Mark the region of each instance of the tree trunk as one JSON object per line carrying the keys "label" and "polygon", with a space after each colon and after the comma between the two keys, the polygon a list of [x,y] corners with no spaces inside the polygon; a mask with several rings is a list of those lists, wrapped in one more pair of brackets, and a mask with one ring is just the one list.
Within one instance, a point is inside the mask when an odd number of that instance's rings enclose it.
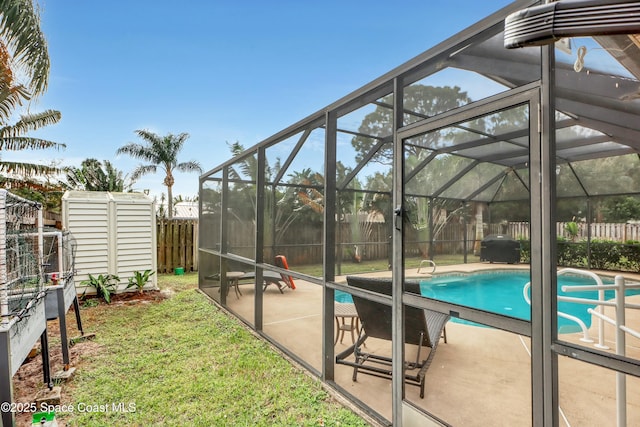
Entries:
{"label": "tree trunk", "polygon": [[481,203],[476,203],[476,216],[475,214],[476,232],[474,246],[474,255],[480,255],[480,250],[481,242],[484,237],[483,222],[483,211]]}
{"label": "tree trunk", "polygon": [[172,187],[171,185],[167,185],[167,190],[168,198],[167,203],[168,209],[167,216],[168,220],[173,218],[173,204]]}

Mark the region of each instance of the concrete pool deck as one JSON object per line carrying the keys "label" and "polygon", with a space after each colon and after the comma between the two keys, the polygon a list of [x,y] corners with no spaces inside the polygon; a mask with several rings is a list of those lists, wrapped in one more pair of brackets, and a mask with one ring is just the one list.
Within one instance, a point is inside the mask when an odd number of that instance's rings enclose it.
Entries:
{"label": "concrete pool deck", "polygon": [[[406,385],[406,400],[452,425],[484,426],[489,425],[531,425],[531,407],[530,339],[526,337],[494,329],[449,322],[447,326],[447,343],[441,342],[427,374],[425,397],[421,400],[418,387]],[[285,289],[282,294],[273,286],[268,287],[264,294],[263,332],[280,345],[288,349],[317,371],[321,371],[322,287],[296,279],[296,290]],[[616,374],[612,371],[565,357],[559,357],[560,425],[573,426],[599,426],[616,424]],[[356,383],[352,381],[352,369],[342,365],[335,365],[335,383],[386,419],[391,419],[391,381],[359,373]],[[227,299],[229,309],[249,323],[253,323],[254,295],[253,286],[241,285],[242,295],[238,298],[231,292]],[[640,378],[627,376],[627,425],[640,425]],[[462,272],[496,269],[528,269],[528,265],[512,265],[476,263],[438,267],[437,273]],[[627,335],[627,355],[640,360],[640,340]],[[367,350],[382,353],[390,352],[390,342],[367,340]],[[640,330],[640,310],[627,310],[627,326]],[[615,349],[613,326],[605,325],[605,343]],[[563,340],[586,346],[593,345],[580,342],[581,333],[562,334]],[[346,333],[342,344],[338,342],[335,347],[336,354],[351,345],[350,335]],[[407,277],[425,277],[414,269],[406,272]],[[597,340],[597,322],[593,321],[590,333]],[[624,274],[626,278],[640,281],[640,275]],[[640,304],[640,296],[629,298]],[[373,275],[388,276],[389,271]],[[607,276],[612,276],[612,272],[599,272]],[[415,350],[407,348],[407,355]]]}

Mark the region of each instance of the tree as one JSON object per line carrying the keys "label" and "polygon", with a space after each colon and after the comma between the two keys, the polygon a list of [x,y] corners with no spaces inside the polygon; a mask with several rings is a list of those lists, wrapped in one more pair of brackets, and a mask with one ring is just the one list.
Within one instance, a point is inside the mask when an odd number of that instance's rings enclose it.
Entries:
{"label": "tree", "polygon": [[[0,151],[15,151],[29,149],[65,148],[64,144],[26,136],[28,132],[58,122],[62,116],[59,111],[49,110],[39,113],[22,115],[15,124],[8,123],[13,113],[24,102],[30,100],[32,96],[42,94],[47,88],[50,65],[46,40],[40,28],[40,18],[32,0],[0,0]],[[59,190],[59,185],[51,185],[48,175],[59,172],[58,167],[29,163],[0,161],[0,179],[5,187],[18,188],[32,187],[32,189],[45,191],[52,188]],[[16,81],[16,74],[27,79],[24,85]],[[46,179],[36,182],[32,177],[40,175]]]}
{"label": "tree", "polygon": [[[65,145],[38,138],[26,136],[26,133],[47,125],[57,123],[61,117],[61,112],[53,110],[49,110],[39,113],[23,115],[15,124],[0,126],[0,151],[16,151],[28,149],[43,149],[54,148],[58,149],[65,148]],[[54,166],[29,163],[0,161],[0,171],[4,185],[12,188],[27,186],[39,187],[43,184],[28,179],[39,175],[55,174],[60,170]]]}
{"label": "tree", "polygon": [[32,95],[40,95],[47,89],[50,65],[46,39],[40,27],[40,18],[38,10],[34,6],[33,0],[0,0],[0,50],[11,53],[13,61],[9,63],[0,61],[0,75],[13,74],[11,63],[23,70],[27,77],[26,88]]}
{"label": "tree", "polygon": [[630,220],[640,220],[640,198],[637,196],[621,196],[609,198],[604,205],[603,209],[604,213],[604,220],[608,222],[626,222]]}
{"label": "tree", "polygon": [[199,163],[195,161],[182,162],[178,163],[178,156],[189,136],[189,133],[181,133],[177,135],[170,133],[165,136],[160,136],[147,130],[136,130],[135,133],[146,142],[146,145],[135,143],[129,143],[121,147],[117,150],[117,154],[125,154],[150,163],[137,166],[131,174],[131,180],[136,181],[140,177],[149,173],[156,173],[158,166],[165,172],[165,177],[163,183],[167,188],[168,216],[169,220],[173,215],[173,201],[172,188],[175,182],[173,174],[175,170],[182,172],[195,172],[202,173],[202,169]]}
{"label": "tree", "polygon": [[[421,117],[430,117],[461,106],[467,104],[471,101],[466,92],[461,91],[460,87],[439,87],[420,85],[411,85],[405,89],[405,97],[404,108],[414,112]],[[393,109],[388,107],[392,104],[392,95],[388,95],[375,110],[364,118],[359,128],[360,135],[353,138],[351,143],[358,155],[356,160],[362,161],[377,143],[374,139],[361,135],[370,135],[374,137],[387,137],[393,134]],[[393,144],[384,144],[370,160],[384,164],[390,164],[393,158]],[[425,146],[435,146],[442,136],[437,132],[432,132],[420,142]],[[415,117],[411,117],[411,121],[416,121]]]}
{"label": "tree", "polygon": [[96,159],[88,158],[83,161],[80,168],[72,167],[66,170],[67,183],[71,188],[89,191],[99,191],[122,192],[131,189],[132,182],[125,184],[125,178],[122,171],[117,170],[107,159],[101,162]]}

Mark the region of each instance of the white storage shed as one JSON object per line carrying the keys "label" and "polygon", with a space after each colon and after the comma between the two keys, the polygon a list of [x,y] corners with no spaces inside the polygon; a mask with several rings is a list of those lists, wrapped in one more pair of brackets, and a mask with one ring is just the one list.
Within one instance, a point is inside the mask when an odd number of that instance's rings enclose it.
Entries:
{"label": "white storage shed", "polygon": [[[122,193],[83,191],[67,191],[62,198],[62,224],[64,229],[69,231],[76,240],[77,246],[75,262],[76,276],[75,280],[78,285],[90,275],[108,274],[117,275],[120,279],[120,290],[125,289],[129,279],[137,271],[142,273],[146,270],[157,271],[157,250],[155,202],[144,193]],[[157,288],[157,275],[153,274],[146,288]]]}

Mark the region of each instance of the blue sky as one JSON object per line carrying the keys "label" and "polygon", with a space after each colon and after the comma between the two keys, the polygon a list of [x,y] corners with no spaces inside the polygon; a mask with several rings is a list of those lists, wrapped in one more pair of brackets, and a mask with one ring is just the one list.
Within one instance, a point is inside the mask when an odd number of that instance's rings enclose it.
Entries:
{"label": "blue sky", "polygon": [[[58,124],[42,129],[33,135],[66,144],[67,149],[3,154],[3,160],[24,160],[48,163],[55,160],[62,165],[78,165],[86,158],[109,159],[124,173],[130,173],[139,162],[128,157],[115,155],[117,149],[128,142],[144,142],[133,133],[137,129],[147,129],[160,135],[185,132],[190,134],[179,161],[198,160],[206,171],[231,157],[227,143],[238,141],[247,148],[330,104],[510,3],[505,0],[479,2],[466,0],[432,1],[325,0],[321,2],[298,0],[247,1],[187,0],[180,2],[164,0],[40,0],[42,27],[47,37],[52,64],[48,92],[29,106],[31,113],[53,108],[62,112],[62,119]],[[177,173],[173,194],[190,197],[198,194],[198,175]],[[134,187],[139,190],[149,189],[156,197],[167,190],[162,185],[164,174],[160,172],[141,178]]]}

